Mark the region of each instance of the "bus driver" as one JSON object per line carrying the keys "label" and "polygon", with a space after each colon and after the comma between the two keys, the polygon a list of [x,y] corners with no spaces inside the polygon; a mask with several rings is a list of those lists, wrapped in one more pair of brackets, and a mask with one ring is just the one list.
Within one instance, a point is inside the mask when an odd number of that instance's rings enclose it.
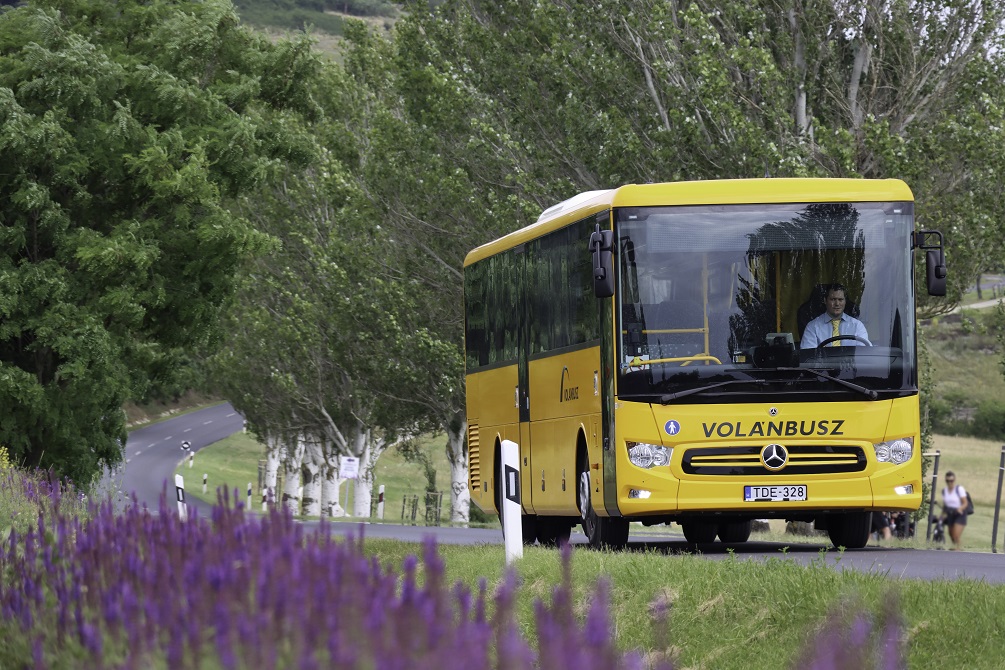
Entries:
{"label": "bus driver", "polygon": [[831,342],[826,346],[871,346],[866,328],[861,321],[845,313],[846,299],[846,290],[841,284],[835,284],[830,286],[824,299],[825,312],[808,323],[802,336],[800,347],[804,349],[815,348],[828,339],[840,336],[844,337]]}

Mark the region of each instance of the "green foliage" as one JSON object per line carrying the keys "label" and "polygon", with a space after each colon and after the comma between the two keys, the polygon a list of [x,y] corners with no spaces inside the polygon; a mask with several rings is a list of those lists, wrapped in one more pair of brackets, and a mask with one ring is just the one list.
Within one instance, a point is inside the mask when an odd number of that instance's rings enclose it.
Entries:
{"label": "green foliage", "polygon": [[77,3],[69,0],[35,3],[0,14],[0,163],[9,167],[0,174],[0,400],[6,412],[0,435],[20,463],[49,467],[85,485],[102,466],[120,461],[124,434],[122,402],[143,395],[149,379],[183,348],[211,342],[218,334],[217,312],[233,292],[235,267],[262,247],[262,237],[228,208],[228,199],[259,187],[285,162],[307,160],[313,148],[289,120],[317,114],[310,95],[313,54],[301,44],[274,45],[241,27],[228,2],[159,4]]}

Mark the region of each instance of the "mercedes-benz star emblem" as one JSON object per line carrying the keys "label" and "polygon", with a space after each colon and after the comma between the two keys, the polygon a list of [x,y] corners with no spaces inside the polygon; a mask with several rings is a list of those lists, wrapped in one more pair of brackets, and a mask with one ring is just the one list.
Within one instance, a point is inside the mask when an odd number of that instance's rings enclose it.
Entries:
{"label": "mercedes-benz star emblem", "polygon": [[786,466],[788,459],[788,453],[785,447],[779,444],[769,444],[763,448],[760,455],[762,463],[768,470],[776,471],[780,470]]}

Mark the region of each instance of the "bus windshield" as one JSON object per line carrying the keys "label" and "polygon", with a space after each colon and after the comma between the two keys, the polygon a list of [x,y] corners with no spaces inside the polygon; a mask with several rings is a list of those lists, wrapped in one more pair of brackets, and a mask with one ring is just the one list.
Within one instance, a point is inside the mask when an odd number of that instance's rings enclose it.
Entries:
{"label": "bus windshield", "polygon": [[[840,401],[897,397],[917,393],[911,242],[914,204],[909,202],[650,207],[616,208],[618,331],[618,396],[625,400],[670,403],[708,403],[749,400]],[[826,302],[829,293],[844,298],[838,324]]]}

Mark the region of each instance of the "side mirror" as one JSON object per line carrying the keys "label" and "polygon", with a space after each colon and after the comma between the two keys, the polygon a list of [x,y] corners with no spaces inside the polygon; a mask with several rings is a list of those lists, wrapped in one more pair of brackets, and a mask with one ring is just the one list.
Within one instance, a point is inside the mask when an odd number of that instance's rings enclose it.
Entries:
{"label": "side mirror", "polygon": [[593,269],[594,291],[597,298],[606,298],[614,295],[613,246],[614,237],[612,230],[602,230],[598,223],[590,239],[590,247],[593,259]]}
{"label": "side mirror", "polygon": [[945,296],[947,283],[946,279],[947,275],[947,268],[945,264],[944,255],[942,249],[936,250],[928,250],[926,253],[926,262],[927,284],[928,293],[933,296]]}
{"label": "side mirror", "polygon": [[[945,262],[942,234],[938,231],[917,231],[914,236],[914,246],[926,250],[926,280],[928,293],[933,296],[946,296],[946,286],[947,268]],[[935,243],[929,242],[929,236],[935,237]]]}

